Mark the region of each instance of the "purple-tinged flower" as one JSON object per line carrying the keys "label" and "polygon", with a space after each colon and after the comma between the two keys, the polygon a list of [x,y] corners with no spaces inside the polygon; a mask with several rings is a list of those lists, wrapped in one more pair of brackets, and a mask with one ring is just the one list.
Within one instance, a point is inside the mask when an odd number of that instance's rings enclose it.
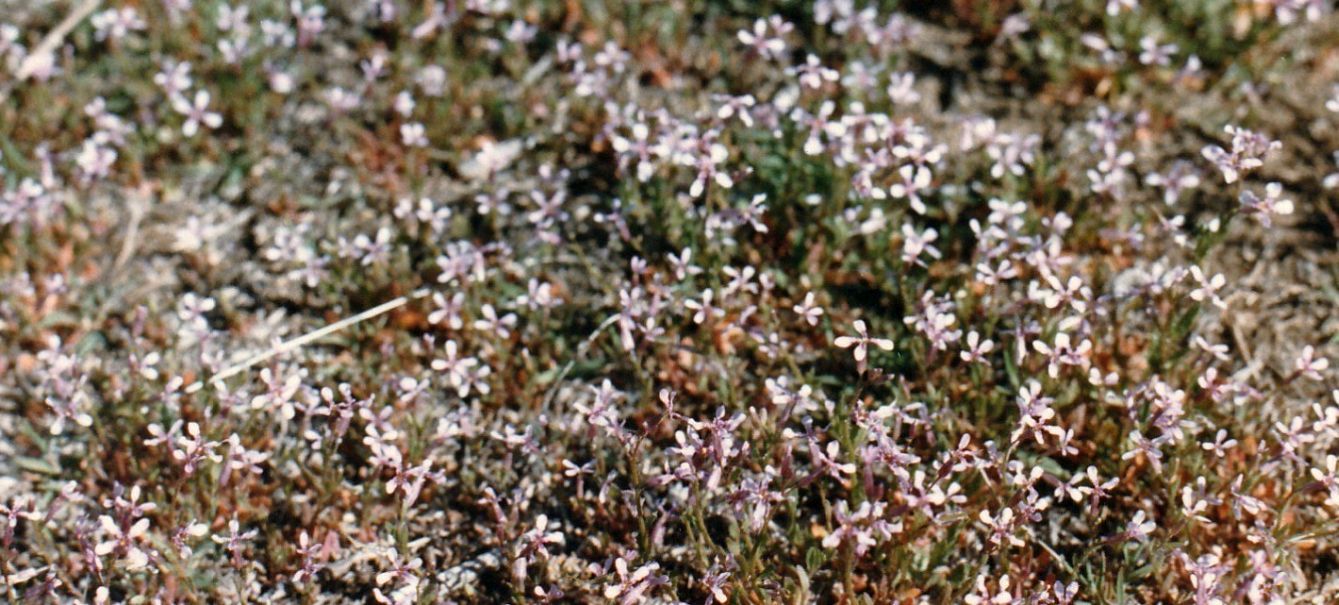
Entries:
{"label": "purple-tinged flower", "polygon": [[1141,542],[1146,541],[1149,537],[1157,528],[1156,522],[1147,519],[1145,512],[1142,510],[1137,510],[1131,520],[1127,523],[1125,531],[1122,535],[1123,539],[1130,540],[1135,540]]}
{"label": "purple-tinged flower", "polygon": [[194,84],[191,75],[192,64],[186,61],[176,61],[168,58],[163,64],[161,70],[153,78],[154,83],[162,88],[170,99],[183,94]]}
{"label": "purple-tinged flower", "polygon": [[95,40],[110,40],[114,41],[122,39],[132,31],[144,31],[147,27],[146,22],[140,17],[138,12],[132,7],[127,6],[122,8],[105,10],[93,15],[90,21],[95,31]]}
{"label": "purple-tinged flower", "polygon": [[994,350],[995,344],[991,339],[981,339],[980,334],[974,330],[966,334],[966,349],[960,352],[960,357],[964,362],[973,363],[981,363],[989,366],[989,360],[985,357]]}
{"label": "purple-tinged flower", "polygon": [[809,326],[816,326],[820,318],[824,313],[824,309],[815,303],[815,294],[811,291],[806,293],[805,297],[800,303],[793,306],[792,310],[804,320]]}
{"label": "purple-tinged flower", "polygon": [[1211,301],[1213,305],[1221,309],[1225,310],[1227,306],[1226,302],[1218,296],[1218,292],[1226,285],[1225,275],[1217,274],[1212,277],[1207,277],[1199,266],[1192,266],[1189,273],[1198,285],[1188,294],[1195,302]]}
{"label": "purple-tinged flower", "polygon": [[644,565],[630,572],[628,559],[619,556],[613,563],[614,570],[617,575],[617,582],[606,586],[602,594],[606,599],[613,600],[617,599],[618,605],[631,605],[644,602],[647,594],[656,587],[670,583],[669,576],[659,574],[660,565],[654,561]]}
{"label": "purple-tinged flower", "polygon": [[500,316],[491,304],[485,304],[480,308],[481,318],[473,322],[472,327],[477,331],[489,333],[498,338],[504,340],[510,338],[512,329],[517,325],[517,317],[513,312]]}
{"label": "purple-tinged flower", "polygon": [[109,538],[97,544],[93,552],[100,556],[105,556],[115,553],[119,556],[124,556],[127,562],[126,569],[132,571],[143,569],[148,566],[152,551],[147,545],[149,539],[146,535],[151,523],[148,518],[142,518],[132,522],[127,519],[125,523],[119,523],[110,516],[101,514],[98,521]]}
{"label": "purple-tinged flower", "polygon": [[1163,200],[1166,205],[1171,206],[1177,202],[1184,191],[1194,189],[1200,186],[1201,178],[1198,170],[1189,162],[1185,160],[1176,160],[1165,174],[1156,172],[1150,174],[1144,179],[1147,184],[1163,189]]}
{"label": "purple-tinged flower", "polygon": [[1322,372],[1326,371],[1329,367],[1330,363],[1328,359],[1324,357],[1317,357],[1315,347],[1306,344],[1295,361],[1295,370],[1297,374],[1312,380],[1319,381],[1323,380]]}
{"label": "purple-tinged flower", "polygon": [[925,267],[926,265],[920,258],[922,254],[926,254],[935,259],[941,258],[943,254],[931,243],[938,239],[938,232],[932,229],[927,229],[918,234],[912,224],[904,223],[901,229],[904,238],[903,245],[902,259],[904,263]]}
{"label": "purple-tinged flower", "polygon": [[872,344],[883,351],[891,351],[894,347],[893,341],[885,338],[874,338],[869,336],[866,324],[863,320],[857,319],[852,324],[858,336],[840,336],[834,339],[834,345],[842,349],[853,348],[853,357],[857,363],[859,372],[864,374],[868,352],[868,346]]}
{"label": "purple-tinged flower", "polygon": [[174,110],[186,117],[185,121],[182,126],[182,134],[188,138],[194,137],[198,132],[202,124],[210,129],[218,129],[222,124],[222,115],[208,110],[211,94],[206,90],[198,90],[191,101],[181,94],[170,97],[171,103]]}
{"label": "purple-tinged flower", "polygon": [[411,122],[400,125],[399,130],[403,144],[408,147],[427,147],[429,143],[425,135],[425,128],[423,124],[418,122]]}
{"label": "purple-tinged flower", "polygon": [[1201,152],[1203,157],[1216,165],[1223,175],[1225,183],[1230,184],[1236,182],[1242,175],[1263,165],[1263,159],[1267,154],[1280,148],[1282,144],[1259,133],[1246,129],[1228,125],[1223,130],[1232,137],[1230,152],[1217,145],[1210,145],[1203,148]]}
{"label": "purple-tinged flower", "polygon": [[803,65],[786,69],[789,75],[797,75],[802,88],[821,89],[825,83],[838,82],[840,75],[838,71],[823,66],[819,58],[812,54],[808,54]]}
{"label": "purple-tinged flower", "polygon": [[1160,45],[1154,36],[1144,36],[1139,43],[1141,52],[1138,58],[1141,64],[1146,65],[1166,66],[1170,64],[1171,55],[1175,53],[1178,49],[1177,45],[1173,44]]}
{"label": "purple-tinged flower", "polygon": [[700,325],[710,319],[718,319],[724,316],[724,310],[713,306],[714,291],[710,288],[703,291],[700,301],[696,300],[687,300],[682,304],[690,310],[694,311],[693,322]]}
{"label": "purple-tinged flower", "polygon": [[1291,215],[1294,211],[1293,200],[1282,198],[1282,184],[1275,182],[1271,182],[1266,185],[1264,198],[1259,197],[1252,190],[1243,190],[1240,195],[1240,202],[1244,211],[1254,216],[1260,224],[1266,227],[1272,226],[1272,217],[1279,215]]}
{"label": "purple-tinged flower", "polygon": [[1219,429],[1216,434],[1213,442],[1202,442],[1198,445],[1205,451],[1213,453],[1217,458],[1222,458],[1226,455],[1227,451],[1237,445],[1237,440],[1228,438],[1226,429]]}
{"label": "purple-tinged flower", "polygon": [[794,27],[781,20],[779,16],[773,16],[771,21],[772,31],[769,36],[768,28],[769,22],[758,18],[754,23],[751,30],[747,29],[737,32],[737,37],[740,42],[749,47],[761,57],[771,60],[783,59],[786,48],[786,43],[782,37]]}

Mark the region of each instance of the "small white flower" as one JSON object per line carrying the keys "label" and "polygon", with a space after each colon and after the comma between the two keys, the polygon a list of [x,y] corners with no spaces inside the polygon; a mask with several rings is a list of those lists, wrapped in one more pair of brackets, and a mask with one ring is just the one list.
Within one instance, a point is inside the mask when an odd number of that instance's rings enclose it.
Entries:
{"label": "small white flower", "polygon": [[1308,345],[1303,348],[1301,353],[1295,361],[1295,369],[1298,374],[1312,380],[1319,381],[1324,379],[1321,373],[1329,368],[1329,360],[1324,357],[1317,357],[1314,346]]}
{"label": "small white flower", "polygon": [[874,338],[869,336],[866,324],[863,320],[857,319],[852,324],[859,336],[855,337],[849,336],[839,336],[834,341],[835,346],[844,349],[854,347],[853,355],[860,372],[864,374],[868,350],[868,345],[872,344],[882,350],[887,351],[893,350],[894,344],[892,340],[881,338]]}
{"label": "small white flower", "polygon": [[807,292],[802,302],[793,306],[793,311],[802,317],[805,322],[812,326],[817,325],[820,317],[825,313],[822,307],[815,304],[815,296],[813,292]]}
{"label": "small white flower", "polygon": [[198,133],[201,123],[212,130],[220,127],[222,123],[222,116],[215,112],[208,111],[208,107],[211,97],[207,90],[198,90],[192,100],[188,100],[184,95],[176,95],[171,98],[171,103],[174,110],[187,117],[182,126],[182,134],[188,138],[194,137]]}
{"label": "small white flower", "polygon": [[402,124],[399,129],[403,145],[411,147],[425,147],[429,144],[425,134],[425,128],[423,124],[415,122]]}
{"label": "small white flower", "polygon": [[1277,215],[1291,215],[1294,211],[1293,200],[1282,198],[1282,185],[1276,182],[1272,182],[1266,185],[1265,195],[1262,199],[1250,190],[1241,191],[1240,200],[1243,210],[1253,215],[1261,225],[1268,227],[1272,226],[1272,218]]}
{"label": "small white flower", "polygon": [[1127,524],[1126,529],[1126,538],[1136,540],[1141,542],[1147,540],[1151,533],[1157,529],[1157,524],[1153,521],[1147,519],[1144,511],[1138,510]]}

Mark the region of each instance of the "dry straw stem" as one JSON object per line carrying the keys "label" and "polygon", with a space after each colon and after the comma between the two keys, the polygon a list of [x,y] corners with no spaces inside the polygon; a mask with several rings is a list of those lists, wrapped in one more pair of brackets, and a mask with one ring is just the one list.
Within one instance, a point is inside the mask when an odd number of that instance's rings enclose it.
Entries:
{"label": "dry straw stem", "polygon": [[43,58],[54,52],[68,34],[81,22],[100,6],[102,0],[86,0],[70,13],[40,41],[33,51],[26,56],[15,74],[16,79],[20,81],[24,80],[31,76],[41,64]]}
{"label": "dry straw stem", "polygon": [[[431,294],[432,290],[428,288],[422,288],[404,296],[399,297],[387,302],[298,337],[283,342],[263,352],[257,354],[239,363],[225,368],[208,379],[211,384],[217,384],[271,358],[300,348],[309,343],[358,323],[387,313],[411,301],[423,298]],[[202,389],[205,381],[195,381],[184,390],[188,393],[193,393]]]}

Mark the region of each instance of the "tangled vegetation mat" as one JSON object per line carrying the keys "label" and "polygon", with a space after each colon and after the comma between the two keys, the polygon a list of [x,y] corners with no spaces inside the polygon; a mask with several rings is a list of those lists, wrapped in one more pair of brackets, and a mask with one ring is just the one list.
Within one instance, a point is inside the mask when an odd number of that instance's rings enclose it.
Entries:
{"label": "tangled vegetation mat", "polygon": [[0,592],[9,603],[847,603],[921,605],[1270,605],[1339,603],[1339,311],[1339,23],[1326,0],[954,0],[945,2],[732,0],[0,0]]}

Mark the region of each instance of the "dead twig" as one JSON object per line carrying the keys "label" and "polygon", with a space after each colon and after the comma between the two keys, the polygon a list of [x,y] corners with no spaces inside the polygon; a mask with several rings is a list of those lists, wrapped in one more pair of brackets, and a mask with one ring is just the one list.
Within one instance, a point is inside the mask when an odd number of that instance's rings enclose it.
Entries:
{"label": "dead twig", "polygon": [[85,0],[52,29],[24,59],[15,74],[16,79],[22,81],[33,75],[62,42],[69,33],[95,10],[100,6],[102,0]]}
{"label": "dead twig", "polygon": [[[426,297],[433,291],[428,288],[423,288],[397,298],[309,333],[283,342],[265,351],[252,356],[241,362],[228,367],[211,376],[207,381],[212,384],[217,384],[250,368],[274,357],[300,348],[307,344],[361,322],[384,314],[402,306],[408,302]],[[202,389],[205,381],[195,381],[184,390],[188,393],[193,393]]]}

